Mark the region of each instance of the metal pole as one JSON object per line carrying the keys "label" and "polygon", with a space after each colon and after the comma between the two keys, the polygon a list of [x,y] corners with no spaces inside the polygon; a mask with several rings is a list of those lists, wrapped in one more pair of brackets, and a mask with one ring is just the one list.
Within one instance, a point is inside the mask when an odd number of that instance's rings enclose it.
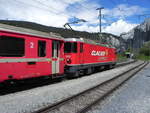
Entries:
{"label": "metal pole", "polygon": [[100,42],[102,42],[101,29],[101,10],[105,8],[103,7],[95,9],[98,10],[99,10],[99,34]]}
{"label": "metal pole", "polygon": [[99,24],[100,32],[101,34],[101,10],[99,10],[99,18],[100,26]]}
{"label": "metal pole", "polygon": [[98,10],[99,10],[99,30],[101,34],[101,10],[105,8],[103,7],[95,9]]}

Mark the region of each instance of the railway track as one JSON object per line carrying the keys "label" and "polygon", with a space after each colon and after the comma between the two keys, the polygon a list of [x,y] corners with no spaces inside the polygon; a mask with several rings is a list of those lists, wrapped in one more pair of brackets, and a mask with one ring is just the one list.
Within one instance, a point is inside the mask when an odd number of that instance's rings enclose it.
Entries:
{"label": "railway track", "polygon": [[148,64],[148,62],[144,62],[130,69],[123,73],[118,75],[113,78],[98,85],[82,92],[73,96],[67,98],[59,102],[46,107],[41,109],[37,111],[31,112],[34,113],[82,113],[87,112],[90,108],[109,94],[117,88],[134,75],[138,72]]}

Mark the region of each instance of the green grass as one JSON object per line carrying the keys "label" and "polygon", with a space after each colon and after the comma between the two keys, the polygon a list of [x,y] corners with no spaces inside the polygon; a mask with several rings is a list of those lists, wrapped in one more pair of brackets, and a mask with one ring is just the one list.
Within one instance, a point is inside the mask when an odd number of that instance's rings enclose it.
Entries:
{"label": "green grass", "polygon": [[122,62],[127,60],[126,56],[121,54],[117,54],[117,60],[118,62]]}
{"label": "green grass", "polygon": [[145,61],[150,60],[150,56],[146,56],[142,54],[141,54],[137,56],[136,59],[143,60]]}

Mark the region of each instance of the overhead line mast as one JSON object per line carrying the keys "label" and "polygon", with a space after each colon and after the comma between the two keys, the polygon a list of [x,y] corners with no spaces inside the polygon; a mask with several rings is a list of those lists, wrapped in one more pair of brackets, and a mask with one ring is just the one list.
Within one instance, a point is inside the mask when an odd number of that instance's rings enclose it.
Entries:
{"label": "overhead line mast", "polygon": [[98,10],[99,10],[99,31],[101,34],[101,10],[105,8],[104,7],[100,7],[100,8],[95,9]]}
{"label": "overhead line mast", "polygon": [[100,8],[95,9],[99,11],[99,34],[100,42],[102,42],[101,29],[101,10],[105,8],[104,7],[100,7]]}

